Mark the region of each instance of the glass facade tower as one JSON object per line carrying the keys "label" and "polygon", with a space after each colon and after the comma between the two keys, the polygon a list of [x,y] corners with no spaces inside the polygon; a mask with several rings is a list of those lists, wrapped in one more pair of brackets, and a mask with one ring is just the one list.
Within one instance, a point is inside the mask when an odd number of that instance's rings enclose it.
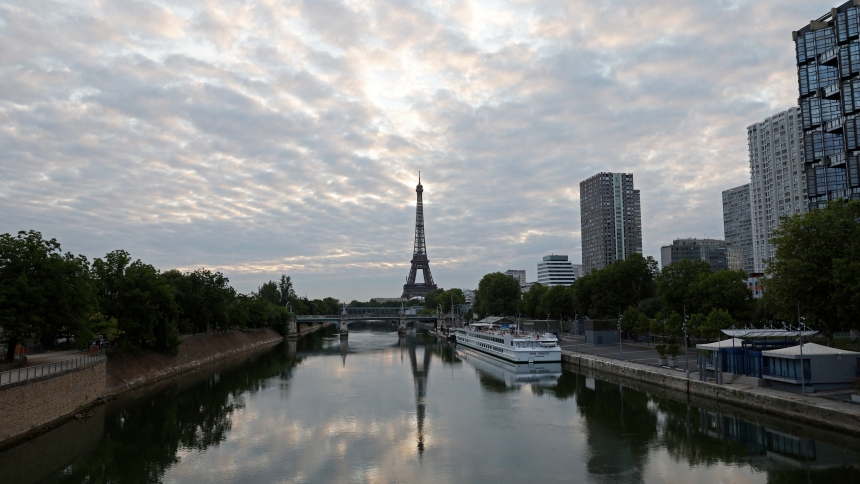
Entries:
{"label": "glass facade tower", "polygon": [[799,95],[798,102],[801,110],[804,135],[804,161],[809,209],[824,207],[827,201],[842,198],[860,199],[860,78],[860,0],[852,0],[838,7],[793,33],[796,48]]}

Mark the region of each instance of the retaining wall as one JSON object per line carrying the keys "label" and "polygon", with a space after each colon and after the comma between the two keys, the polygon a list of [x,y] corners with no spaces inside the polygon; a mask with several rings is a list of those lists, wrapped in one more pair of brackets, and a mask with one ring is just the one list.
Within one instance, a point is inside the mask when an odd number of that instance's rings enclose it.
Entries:
{"label": "retaining wall", "polygon": [[238,330],[222,333],[204,334],[183,340],[177,356],[151,351],[143,351],[137,354],[110,354],[108,358],[105,394],[118,394],[139,386],[177,375],[234,355],[264,346],[277,344],[284,339],[279,333],[268,329],[242,331]]}
{"label": "retaining wall", "polygon": [[103,360],[92,365],[7,385],[0,386],[0,442],[16,437],[64,416],[71,414],[102,396],[105,388],[106,374],[106,362]]}
{"label": "retaining wall", "polygon": [[687,378],[683,372],[566,351],[562,355],[563,365],[572,370],[589,370],[617,375],[634,380],[649,383],[691,395],[709,398],[753,409],[770,414],[777,415],[860,435],[860,405],[817,397],[796,395],[771,388],[728,385],[721,385]]}

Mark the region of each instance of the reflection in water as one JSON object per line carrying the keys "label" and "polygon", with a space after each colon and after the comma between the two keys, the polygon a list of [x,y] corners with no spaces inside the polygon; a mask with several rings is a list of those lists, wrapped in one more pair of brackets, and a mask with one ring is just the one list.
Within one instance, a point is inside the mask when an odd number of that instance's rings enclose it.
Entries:
{"label": "reflection in water", "polygon": [[[136,399],[126,399],[106,408],[102,436],[90,451],[78,449],[55,460],[66,467],[53,471],[52,482],[575,482],[786,482],[860,482],[860,439],[817,429],[806,429],[786,421],[749,412],[734,414],[723,406],[694,406],[683,400],[657,397],[642,385],[632,388],[570,372],[552,366],[521,368],[437,342],[431,337],[355,330],[343,341],[319,335],[285,343],[268,353],[229,369],[217,369],[195,381],[190,380]],[[31,461],[68,436],[59,433],[45,444],[36,440],[1,455]],[[10,482],[0,468],[0,482]],[[26,474],[14,482],[28,482]]]}
{"label": "reflection in water", "polygon": [[425,399],[427,392],[427,384],[431,358],[432,354],[429,349],[424,348],[423,355],[423,364],[419,367],[417,362],[416,349],[416,345],[409,345],[408,352],[411,366],[415,389],[416,409],[417,421],[418,447],[419,457],[423,456],[424,448],[424,438],[423,431],[425,415]]}
{"label": "reflection in water", "polygon": [[[502,391],[513,390],[525,384],[530,384],[543,387],[551,387],[556,385],[562,374],[562,363],[536,363],[530,364],[526,363],[516,364],[508,362],[466,347],[458,347],[456,351],[459,357],[472,365],[481,375],[481,382],[489,389],[495,391]],[[499,387],[496,383],[505,384]]]}

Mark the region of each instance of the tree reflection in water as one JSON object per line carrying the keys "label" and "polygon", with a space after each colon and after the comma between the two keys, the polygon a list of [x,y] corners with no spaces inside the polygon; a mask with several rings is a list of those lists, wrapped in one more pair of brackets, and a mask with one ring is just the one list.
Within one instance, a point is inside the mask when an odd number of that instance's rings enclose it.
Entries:
{"label": "tree reflection in water", "polygon": [[[244,406],[238,397],[244,393],[253,394],[266,389],[271,385],[288,383],[294,367],[301,362],[296,357],[296,342],[284,342],[272,351],[246,361],[232,369],[210,375],[205,381],[183,389],[176,385],[131,404],[124,403],[119,411],[105,416],[104,436],[97,448],[61,472],[55,482],[161,482],[167,468],[179,462],[181,453],[187,451],[203,451],[224,441],[232,426],[231,415]],[[313,339],[299,341],[300,346],[309,347],[319,343]],[[145,441],[150,445],[139,445]]]}

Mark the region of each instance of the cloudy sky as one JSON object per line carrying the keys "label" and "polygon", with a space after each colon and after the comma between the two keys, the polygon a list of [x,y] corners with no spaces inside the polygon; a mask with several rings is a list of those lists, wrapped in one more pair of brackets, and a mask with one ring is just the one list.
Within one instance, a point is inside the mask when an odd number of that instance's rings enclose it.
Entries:
{"label": "cloudy sky", "polygon": [[416,173],[422,171],[428,251],[434,278],[441,287],[475,287],[483,273],[526,268],[529,280],[536,279],[536,262],[552,251],[580,261],[579,181],[601,171],[631,171],[642,196],[644,253],[659,259],[659,247],[675,237],[723,237],[720,192],[748,181],[746,126],[797,103],[792,33],[837,4],[823,1],[681,0],[458,1],[288,0],[1,0],[0,5],[0,233],[34,229],[59,240],[66,250],[96,258],[119,247],[161,269],[206,267],[224,272],[243,293],[283,272],[292,275],[301,294],[350,300],[399,296],[412,258]]}

